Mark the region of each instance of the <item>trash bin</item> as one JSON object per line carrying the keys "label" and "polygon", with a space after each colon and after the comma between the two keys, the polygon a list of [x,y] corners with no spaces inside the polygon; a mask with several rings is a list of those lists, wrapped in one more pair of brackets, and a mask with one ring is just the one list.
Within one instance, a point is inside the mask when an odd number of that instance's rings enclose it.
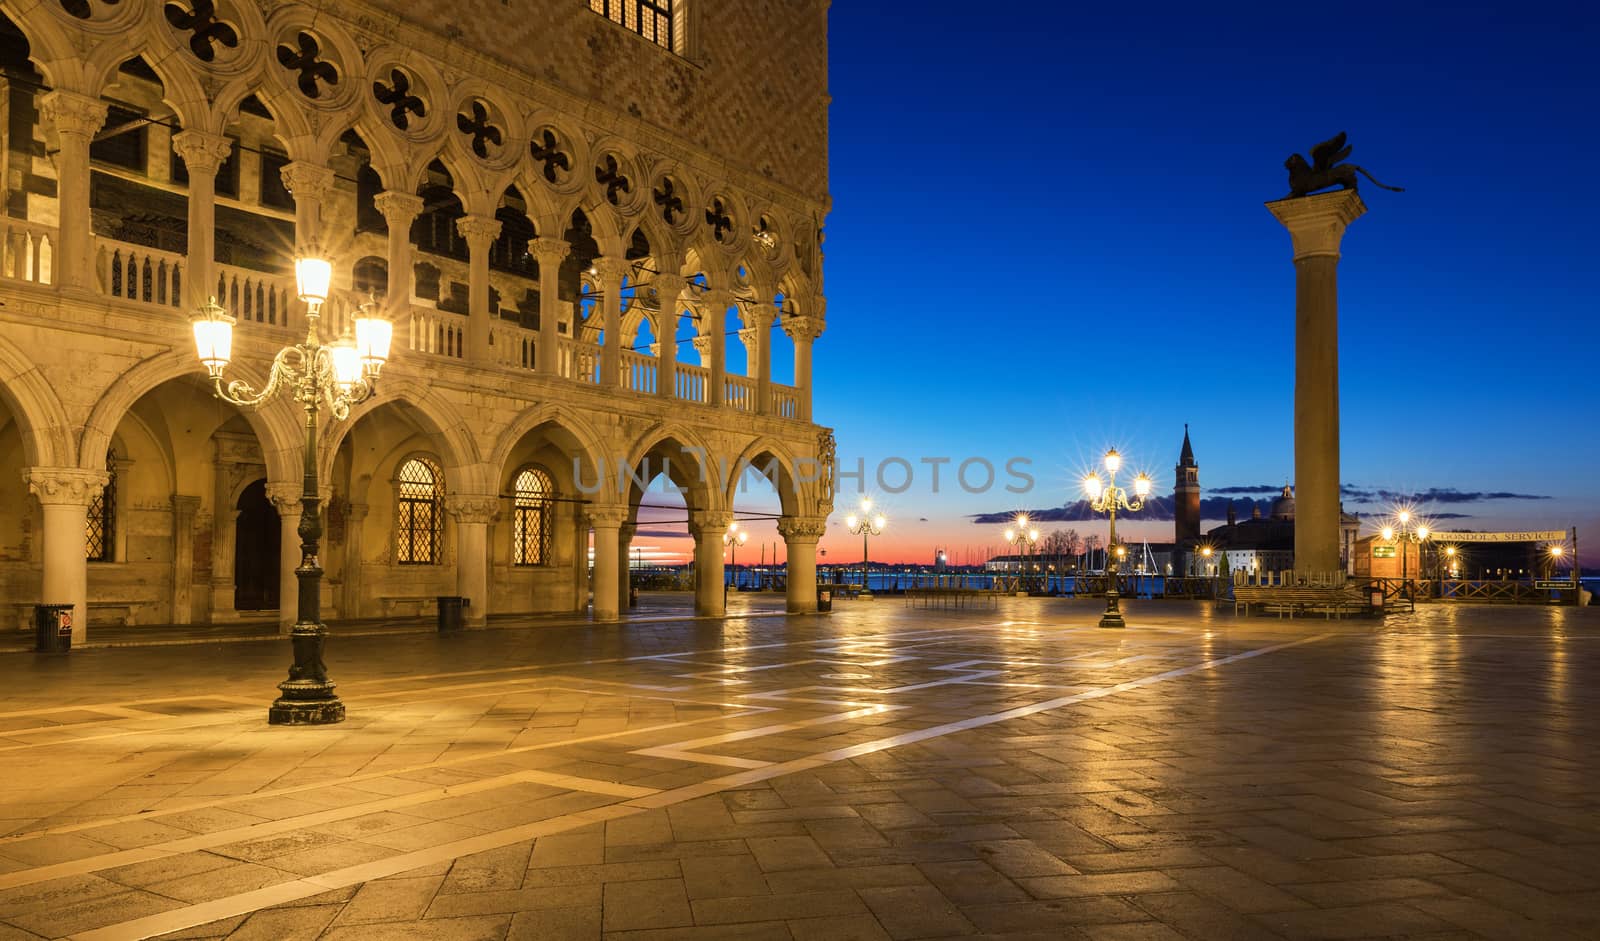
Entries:
{"label": "trash bin", "polygon": [[469,599],[461,596],[437,596],[438,616],[438,629],[440,633],[448,633],[464,630],[464,608],[470,604]]}
{"label": "trash bin", "polygon": [[630,609],[638,607],[639,593],[637,587],[630,586],[628,594],[628,604]]}
{"label": "trash bin", "polygon": [[833,593],[830,587],[823,586],[819,586],[817,590],[817,609],[819,613],[831,612]]}
{"label": "trash bin", "polygon": [[72,623],[74,606],[70,604],[58,604],[50,605],[43,604],[35,606],[36,646],[37,652],[54,653],[66,653],[70,651],[72,638]]}

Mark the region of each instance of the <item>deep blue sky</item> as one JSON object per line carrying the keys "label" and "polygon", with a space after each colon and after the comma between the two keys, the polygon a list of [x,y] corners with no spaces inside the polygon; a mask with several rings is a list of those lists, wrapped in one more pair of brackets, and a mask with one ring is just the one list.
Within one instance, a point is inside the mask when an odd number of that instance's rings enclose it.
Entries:
{"label": "deep blue sky", "polygon": [[[967,495],[944,479],[936,496],[923,464],[912,490],[889,496],[897,538],[883,543],[908,558],[926,558],[935,542],[976,549],[999,542],[996,526],[970,523],[969,513],[1058,505],[1077,496],[1078,473],[1113,444],[1169,491],[1184,422],[1190,423],[1204,488],[1281,484],[1292,477],[1293,276],[1288,235],[1261,205],[1287,193],[1283,159],[1345,129],[1358,162],[1405,194],[1362,187],[1370,212],[1347,233],[1340,275],[1344,481],[1356,487],[1411,492],[1437,488],[1528,493],[1554,499],[1465,501],[1432,509],[1469,515],[1449,525],[1471,528],[1579,527],[1600,548],[1594,379],[1600,352],[1596,313],[1597,120],[1600,17],[1591,7],[1530,5],[1184,4],[1035,5],[991,10],[957,2],[883,3],[841,0],[830,9],[832,213],[826,227],[828,329],[816,346],[816,418],[836,428],[845,467],[864,456],[869,474],[882,457],[1031,458],[1038,486],[1029,494]],[[856,559],[858,547],[834,528],[825,543]]]}

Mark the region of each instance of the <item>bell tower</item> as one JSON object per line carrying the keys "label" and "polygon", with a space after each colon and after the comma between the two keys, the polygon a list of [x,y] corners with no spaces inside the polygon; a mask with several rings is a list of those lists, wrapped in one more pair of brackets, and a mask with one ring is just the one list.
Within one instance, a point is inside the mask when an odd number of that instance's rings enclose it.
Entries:
{"label": "bell tower", "polygon": [[1200,487],[1198,477],[1198,466],[1195,460],[1186,423],[1184,437],[1179,461],[1175,468],[1174,507],[1174,543],[1181,549],[1188,549],[1198,542],[1201,534],[1200,501]]}

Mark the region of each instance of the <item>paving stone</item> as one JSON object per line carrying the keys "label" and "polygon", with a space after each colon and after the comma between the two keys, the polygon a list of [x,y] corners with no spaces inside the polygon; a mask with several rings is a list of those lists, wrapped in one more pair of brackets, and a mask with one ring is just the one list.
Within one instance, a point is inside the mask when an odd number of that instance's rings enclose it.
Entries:
{"label": "paving stone", "polygon": [[693,924],[693,918],[683,882],[677,879],[654,880],[606,883],[604,887],[603,912],[603,927],[606,932],[624,931],[637,929],[678,927]]}

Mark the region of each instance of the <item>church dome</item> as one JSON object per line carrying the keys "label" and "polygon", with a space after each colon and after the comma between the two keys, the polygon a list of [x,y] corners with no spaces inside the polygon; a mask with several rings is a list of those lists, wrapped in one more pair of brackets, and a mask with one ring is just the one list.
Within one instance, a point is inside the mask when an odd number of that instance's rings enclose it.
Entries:
{"label": "church dome", "polygon": [[1295,500],[1291,486],[1285,484],[1280,497],[1275,500],[1271,506],[1270,517],[1275,520],[1293,520],[1295,516]]}

